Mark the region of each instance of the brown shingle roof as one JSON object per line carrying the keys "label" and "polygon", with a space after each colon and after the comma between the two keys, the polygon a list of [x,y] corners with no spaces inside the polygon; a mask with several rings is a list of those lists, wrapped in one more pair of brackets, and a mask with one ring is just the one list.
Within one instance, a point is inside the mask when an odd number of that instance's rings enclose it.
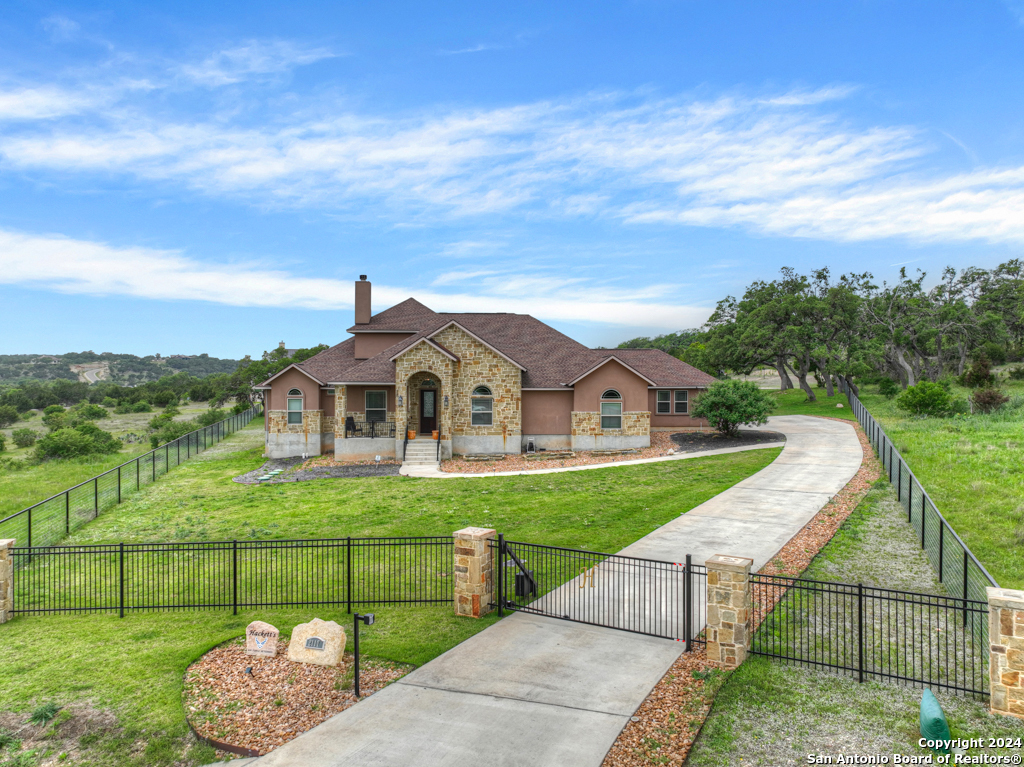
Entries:
{"label": "brown shingle roof", "polygon": [[355,360],[353,338],[322,352],[298,365],[320,380],[339,383],[348,382],[394,383],[395,366],[391,359],[423,338],[428,338],[454,321],[523,368],[522,388],[567,388],[566,383],[577,378],[610,357],[616,358],[660,386],[671,387],[703,388],[714,382],[714,378],[660,350],[652,349],[590,349],[530,315],[499,313],[437,313],[411,298],[372,317],[369,324],[352,326],[348,331],[416,331],[411,335],[368,360]]}

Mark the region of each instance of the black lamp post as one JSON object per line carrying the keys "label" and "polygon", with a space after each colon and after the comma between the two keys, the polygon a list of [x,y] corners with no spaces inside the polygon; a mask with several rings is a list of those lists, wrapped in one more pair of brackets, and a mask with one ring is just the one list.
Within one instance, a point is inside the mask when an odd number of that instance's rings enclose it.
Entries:
{"label": "black lamp post", "polygon": [[361,622],[368,626],[373,624],[375,620],[374,614],[359,615],[357,612],[354,616],[354,692],[356,697],[360,698],[360,668],[359,664],[360,658],[359,631]]}

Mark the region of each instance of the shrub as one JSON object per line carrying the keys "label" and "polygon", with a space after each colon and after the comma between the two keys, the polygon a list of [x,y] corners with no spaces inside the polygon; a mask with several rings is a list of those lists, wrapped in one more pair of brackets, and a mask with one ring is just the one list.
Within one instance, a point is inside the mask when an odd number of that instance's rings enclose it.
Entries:
{"label": "shrub", "polygon": [[129,414],[133,412],[133,404],[126,402],[122,402],[117,405],[114,410],[114,414]]}
{"label": "shrub", "polygon": [[904,390],[896,399],[896,405],[900,409],[916,415],[942,416],[949,412],[952,405],[952,398],[949,392],[939,384],[926,381],[922,381],[917,384]]}
{"label": "shrub", "polygon": [[976,359],[968,370],[961,378],[962,385],[972,388],[976,388],[990,386],[995,382],[995,378],[990,369],[991,364],[987,356],[983,354]]}
{"label": "shrub", "polygon": [[171,419],[164,420],[161,426],[154,434],[150,435],[150,444],[153,449],[161,445],[175,440],[194,430],[196,426],[195,422],[191,421],[175,421]]}
{"label": "shrub", "polygon": [[692,412],[695,417],[707,419],[717,430],[725,434],[734,434],[741,424],[763,425],[774,409],[775,401],[771,395],[760,389],[752,382],[732,380],[717,382],[711,385],[697,400]]}
{"label": "shrub", "polygon": [[42,416],[42,423],[47,426],[49,430],[53,431],[72,426],[68,422],[68,417],[66,412],[53,412]]}
{"label": "shrub", "polygon": [[201,414],[197,417],[196,422],[200,427],[211,425],[225,419],[227,416],[226,412],[221,408],[210,408],[209,410]]}
{"label": "shrub", "polygon": [[245,402],[238,402],[232,407],[231,412],[233,414],[240,414],[245,412],[251,408],[251,405]]}
{"label": "shrub", "polygon": [[879,394],[891,399],[899,393],[900,387],[897,382],[890,378],[885,378],[880,381],[878,386]]}
{"label": "shrub", "polygon": [[100,404],[106,408],[115,408],[118,404],[116,400],[108,396],[104,397]]}
{"label": "shrub", "polygon": [[102,406],[94,404],[85,404],[75,407],[72,412],[75,417],[85,420],[96,420],[108,417],[107,410]]}
{"label": "shrub", "polygon": [[150,398],[152,403],[161,407],[165,407],[173,403],[178,404],[178,397],[173,390],[167,389],[162,389],[153,393]]}
{"label": "shrub", "polygon": [[1001,365],[1006,363],[1007,359],[1007,352],[1005,347],[993,341],[989,341],[982,346],[982,352],[994,365]]}
{"label": "shrub", "polygon": [[178,406],[177,402],[172,402],[165,406],[164,411],[164,415],[172,416],[179,415],[181,411]]}
{"label": "shrub", "polygon": [[992,388],[984,388],[976,391],[971,398],[975,408],[984,413],[989,413],[993,412],[1009,401],[1009,397],[1002,394],[998,389]]}
{"label": "shrub", "polygon": [[133,404],[130,411],[132,413],[145,413],[152,412],[152,408],[148,401],[141,401]]}
{"label": "shrub", "polygon": [[1024,380],[1024,366],[1019,365],[1015,367],[1010,369],[1008,373],[1009,378],[1013,380]]}
{"label": "shrub", "polygon": [[112,434],[90,422],[76,426],[76,430],[88,436],[93,440],[95,453],[113,453],[119,451],[122,445],[121,441]]}
{"label": "shrub", "polygon": [[70,458],[92,454],[95,450],[95,443],[91,437],[73,428],[62,428],[48,434],[37,442],[35,450],[36,456],[41,459]]}
{"label": "shrub", "polygon": [[0,407],[0,428],[4,428],[16,423],[19,419],[19,415],[17,409],[12,405],[4,405]]}
{"label": "shrub", "polygon": [[54,404],[46,407],[43,411],[44,416],[53,414],[58,413],[63,413],[67,411],[63,406],[58,404]]}
{"label": "shrub", "polygon": [[34,430],[26,428],[20,428],[22,429],[17,429],[12,432],[12,437],[15,445],[20,448],[30,447],[36,442],[37,434]]}
{"label": "shrub", "polygon": [[0,432],[0,453],[6,449],[6,441],[7,437],[4,433]]}

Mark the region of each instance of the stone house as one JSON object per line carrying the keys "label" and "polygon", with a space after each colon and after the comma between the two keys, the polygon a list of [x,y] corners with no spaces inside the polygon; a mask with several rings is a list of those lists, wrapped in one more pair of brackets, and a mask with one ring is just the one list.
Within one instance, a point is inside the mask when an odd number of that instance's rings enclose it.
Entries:
{"label": "stone house", "polygon": [[584,450],[649,447],[651,431],[684,431],[709,425],[689,414],[695,396],[716,379],[657,349],[590,349],[528,315],[501,313],[438,313],[411,298],[375,315],[371,311],[371,284],[363,275],[356,284],[355,324],[347,330],[353,337],[303,362],[291,365],[261,384],[266,408],[266,454],[273,458],[333,452],[337,460],[358,460],[378,456],[403,459],[407,432],[415,432],[414,439],[437,439],[441,458],[457,454],[490,454],[562,449]]}

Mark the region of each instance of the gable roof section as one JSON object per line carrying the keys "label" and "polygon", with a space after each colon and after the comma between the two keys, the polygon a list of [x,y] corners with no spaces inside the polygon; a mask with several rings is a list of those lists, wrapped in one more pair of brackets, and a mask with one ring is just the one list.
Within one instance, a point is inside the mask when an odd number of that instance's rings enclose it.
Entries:
{"label": "gable roof section", "polygon": [[614,355],[608,355],[581,374],[566,383],[569,385],[574,385],[580,380],[589,375],[608,363],[614,361],[620,364],[652,385],[658,384],[630,365]]}
{"label": "gable roof section", "polygon": [[421,343],[425,343],[433,347],[449,358],[454,361],[459,361],[459,357],[439,343],[430,338],[421,335],[416,340],[402,348],[389,358],[389,362],[394,362],[398,357],[407,352],[410,351]]}
{"label": "gable roof section", "polygon": [[260,386],[255,388],[263,388],[272,381],[290,370],[295,369],[302,373],[322,386],[325,382],[317,378],[311,373],[303,368],[298,364],[293,363],[283,369],[260,384]]}
{"label": "gable roof section", "polygon": [[[485,340],[462,325],[458,320],[452,319],[436,330],[430,333],[431,337],[454,325],[473,338],[504,359],[517,367],[524,372],[525,368],[512,358]],[[521,315],[502,315],[507,316],[517,317]]]}
{"label": "gable roof section", "polygon": [[670,388],[706,388],[716,381],[716,378],[658,349],[615,349],[614,353],[615,357],[626,362],[645,377],[654,381],[654,386]]}
{"label": "gable roof section", "polygon": [[370,323],[354,325],[348,329],[348,333],[369,332],[420,332],[427,328],[436,324],[439,320],[439,315],[415,299],[410,298],[370,317]]}

